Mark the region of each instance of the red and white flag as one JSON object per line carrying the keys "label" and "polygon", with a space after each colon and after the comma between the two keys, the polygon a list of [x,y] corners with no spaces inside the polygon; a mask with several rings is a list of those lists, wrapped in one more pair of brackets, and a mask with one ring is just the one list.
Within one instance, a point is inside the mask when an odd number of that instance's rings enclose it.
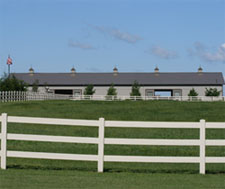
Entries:
{"label": "red and white flag", "polygon": [[12,65],[12,58],[11,60],[10,56],[8,56],[7,63],[7,65]]}

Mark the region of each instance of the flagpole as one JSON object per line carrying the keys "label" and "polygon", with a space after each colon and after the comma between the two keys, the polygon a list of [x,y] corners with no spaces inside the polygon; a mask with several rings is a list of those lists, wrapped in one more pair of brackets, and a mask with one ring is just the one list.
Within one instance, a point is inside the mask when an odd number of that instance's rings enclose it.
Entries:
{"label": "flagpole", "polygon": [[8,78],[10,75],[10,64],[8,64]]}

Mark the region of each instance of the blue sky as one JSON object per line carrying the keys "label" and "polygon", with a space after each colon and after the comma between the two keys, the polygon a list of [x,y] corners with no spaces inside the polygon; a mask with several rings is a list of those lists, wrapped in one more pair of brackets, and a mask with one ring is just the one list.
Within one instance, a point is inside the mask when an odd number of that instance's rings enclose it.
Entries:
{"label": "blue sky", "polygon": [[31,65],[36,72],[69,72],[73,65],[78,72],[111,72],[114,66],[117,66],[120,72],[152,72],[157,64],[161,72],[195,72],[200,65],[202,66],[204,71],[222,72],[225,76],[225,0],[106,0],[12,0],[0,0],[0,75],[7,71],[6,59],[9,53],[13,60],[13,64],[11,68],[12,72],[27,72]]}

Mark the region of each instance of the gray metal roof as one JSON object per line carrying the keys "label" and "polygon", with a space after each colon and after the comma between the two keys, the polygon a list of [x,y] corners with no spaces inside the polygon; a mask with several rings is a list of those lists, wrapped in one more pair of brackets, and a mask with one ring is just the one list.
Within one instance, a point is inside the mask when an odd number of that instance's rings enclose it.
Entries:
{"label": "gray metal roof", "polygon": [[39,85],[46,85],[52,86],[50,85],[67,86],[80,86],[90,84],[102,86],[111,84],[118,85],[132,85],[135,80],[141,85],[182,85],[180,86],[187,85],[224,85],[224,79],[222,73],[218,72],[186,73],[188,72],[182,73],[175,73],[118,73],[116,76],[112,73],[76,73],[75,76],[70,73],[34,73],[32,76],[28,73],[14,73],[13,75],[17,78],[24,81],[30,85],[31,85],[37,80],[39,81]]}

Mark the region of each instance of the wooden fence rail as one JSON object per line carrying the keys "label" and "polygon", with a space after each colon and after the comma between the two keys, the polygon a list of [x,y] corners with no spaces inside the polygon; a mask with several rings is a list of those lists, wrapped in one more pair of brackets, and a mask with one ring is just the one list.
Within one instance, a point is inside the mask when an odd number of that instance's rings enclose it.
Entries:
{"label": "wooden fence rail", "polygon": [[[104,162],[148,162],[155,163],[153,162],[162,163],[199,163],[200,166],[199,170],[200,174],[205,174],[205,163],[225,163],[225,157],[206,157],[205,152],[206,146],[225,146],[225,139],[211,140],[206,139],[205,132],[206,134],[206,129],[225,129],[225,123],[207,122],[206,124],[205,120],[200,120],[200,122],[159,122],[111,121],[107,121],[103,118],[99,118],[99,120],[82,120],[66,119],[44,118],[21,117],[9,116],[5,113],[0,116],[1,128],[1,133],[0,137],[1,141],[1,150],[0,154],[1,158],[1,168],[6,170],[6,163],[7,157],[28,158],[54,159],[63,160],[98,161],[98,172],[103,172],[104,168]],[[199,156],[189,157],[148,156],[133,156],[111,155],[104,155],[104,144],[129,145],[152,145],[175,146],[199,146],[200,150]],[[106,127],[139,128],[181,128],[200,129],[200,135],[199,139],[142,139],[110,138],[105,138],[104,131]],[[8,152],[7,148],[7,140],[39,141],[52,142],[79,143],[98,144],[98,155],[74,154],[53,153],[39,152],[9,151]],[[81,137],[59,136],[36,135],[24,134],[15,134],[7,133],[7,123],[19,123],[42,124],[59,125],[82,126],[87,126],[98,127],[98,137]]]}

